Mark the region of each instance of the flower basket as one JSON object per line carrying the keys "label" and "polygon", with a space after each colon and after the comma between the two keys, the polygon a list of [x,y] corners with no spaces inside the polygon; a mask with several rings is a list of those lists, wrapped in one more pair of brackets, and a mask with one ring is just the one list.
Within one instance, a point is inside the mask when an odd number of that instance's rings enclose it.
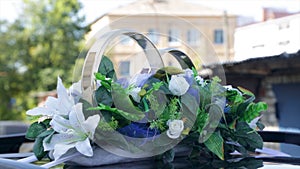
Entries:
{"label": "flower basket", "polygon": [[[171,162],[175,156],[184,156],[192,158],[206,157],[224,160],[232,157],[231,153],[237,151],[242,155],[246,155],[257,148],[262,148],[262,140],[255,130],[263,127],[258,121],[260,117],[260,112],[266,109],[266,104],[261,102],[255,103],[253,94],[245,89],[221,85],[219,78],[204,79],[198,75],[199,68],[188,55],[178,49],[158,49],[146,36],[141,33],[125,30],[115,30],[105,34],[96,40],[87,52],[82,71],[81,81],[75,83],[67,90],[62,83],[59,77],[57,87],[58,98],[49,97],[44,107],[38,107],[28,111],[27,115],[37,117],[38,121],[34,122],[27,131],[27,138],[35,140],[34,152],[37,158],[41,159],[47,156],[54,159],[54,163],[65,162],[71,165],[96,166],[124,162],[138,161],[151,158]],[[127,79],[121,78],[116,71],[118,63],[114,57],[105,56],[105,51],[114,39],[121,36],[126,36],[134,40],[141,48],[149,64],[131,77]],[[166,54],[170,55],[176,59],[180,67],[170,67],[165,65],[162,58]]]}

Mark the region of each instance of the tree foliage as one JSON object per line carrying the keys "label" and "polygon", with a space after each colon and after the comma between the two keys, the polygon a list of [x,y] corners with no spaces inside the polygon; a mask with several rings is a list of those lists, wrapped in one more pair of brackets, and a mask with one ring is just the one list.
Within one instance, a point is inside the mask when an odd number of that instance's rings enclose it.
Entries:
{"label": "tree foliage", "polygon": [[37,0],[24,0],[24,8],[22,13],[19,18],[12,23],[4,21],[0,21],[0,75],[0,120],[13,119],[21,119],[24,115],[25,110],[32,106],[35,102],[32,99],[33,93],[40,91],[50,91],[55,89],[58,75],[68,82],[71,82],[73,67],[82,47],[83,37],[88,29],[84,25],[85,17],[80,15],[81,4],[76,0],[45,0],[41,1]]}

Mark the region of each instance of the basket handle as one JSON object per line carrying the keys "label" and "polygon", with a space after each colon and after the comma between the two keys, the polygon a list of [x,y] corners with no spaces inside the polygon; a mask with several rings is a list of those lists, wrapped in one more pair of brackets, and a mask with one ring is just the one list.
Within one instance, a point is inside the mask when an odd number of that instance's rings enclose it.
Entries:
{"label": "basket handle", "polygon": [[138,45],[142,48],[145,54],[150,65],[150,69],[156,69],[160,68],[164,66],[161,56],[155,45],[144,35],[140,33],[130,30],[125,30],[121,29],[119,30],[115,30],[108,32],[96,40],[91,47],[87,53],[85,61],[83,66],[82,73],[81,81],[83,90],[82,97],[84,99],[90,103],[92,103],[93,92],[96,88],[95,82],[94,73],[97,72],[103,55],[106,49],[110,42],[119,36],[127,36],[136,41]]}
{"label": "basket handle", "polygon": [[195,69],[195,66],[188,55],[182,51],[178,49],[172,48],[167,48],[163,49],[159,49],[160,54],[162,57],[166,54],[170,54],[171,55],[177,60],[180,65],[182,69],[192,69],[194,67]]}

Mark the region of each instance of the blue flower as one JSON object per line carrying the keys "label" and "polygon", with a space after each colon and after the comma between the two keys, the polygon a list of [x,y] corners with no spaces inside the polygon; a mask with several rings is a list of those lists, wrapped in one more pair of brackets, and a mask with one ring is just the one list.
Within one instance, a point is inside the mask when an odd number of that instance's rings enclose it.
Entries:
{"label": "blue flower", "polygon": [[132,123],[122,128],[117,129],[118,132],[124,135],[135,138],[146,138],[155,136],[160,134],[160,131],[157,129],[151,129],[149,126],[149,124],[145,123],[132,122]]}
{"label": "blue flower", "polygon": [[189,69],[186,69],[184,74],[183,77],[185,78],[189,85],[192,85],[194,82],[194,78],[193,71]]}
{"label": "blue flower", "polygon": [[138,74],[133,77],[130,81],[130,83],[129,81],[130,85],[133,85],[137,87],[143,87],[143,86],[146,82],[153,74],[143,73],[142,74]]}
{"label": "blue flower", "polygon": [[229,106],[226,106],[224,109],[224,113],[230,113],[231,109]]}

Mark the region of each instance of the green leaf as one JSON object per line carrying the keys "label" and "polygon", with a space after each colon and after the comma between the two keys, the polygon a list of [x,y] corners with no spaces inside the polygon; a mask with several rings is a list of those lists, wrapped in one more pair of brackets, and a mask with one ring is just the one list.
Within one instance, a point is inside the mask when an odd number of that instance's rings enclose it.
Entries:
{"label": "green leaf", "polygon": [[155,113],[155,117],[159,117],[163,112],[167,105],[168,98],[166,96],[162,91],[155,91],[149,95],[148,96],[147,98],[150,104],[151,110],[153,110]]}
{"label": "green leaf", "polygon": [[127,112],[124,111],[116,108],[113,108],[109,106],[103,105],[105,104],[101,104],[97,107],[93,107],[88,109],[89,110],[98,110],[102,111],[103,114],[105,114],[105,111],[111,112],[116,114],[119,115],[120,115],[126,119],[132,121],[137,121],[144,117],[144,114],[140,115],[137,115]]}
{"label": "green leaf", "polygon": [[255,98],[254,96],[253,96],[249,98],[242,103],[238,105],[236,112],[237,116],[239,117],[243,117],[243,115],[246,111],[249,105],[252,104],[253,104],[253,102]]}
{"label": "green leaf", "polygon": [[48,129],[50,130],[44,130],[36,137],[33,148],[33,151],[38,160],[40,160],[45,157],[45,155],[48,153],[44,151],[43,144],[43,140],[46,139],[48,139],[44,141],[49,142],[50,142],[50,140],[52,136],[55,132],[53,129]]}
{"label": "green leaf", "polygon": [[175,75],[183,73],[182,69],[176,68],[178,67],[166,66],[168,67],[164,67],[158,70],[157,71],[154,75],[154,77],[159,78],[159,79],[167,76],[168,75]]}
{"label": "green leaf", "polygon": [[47,129],[45,124],[41,122],[42,123],[34,122],[35,123],[31,124],[26,133],[26,136],[25,137],[32,140],[36,139],[38,135],[45,131]]}
{"label": "green leaf", "polygon": [[220,132],[214,132],[208,139],[204,144],[208,149],[216,155],[222,160],[224,160],[224,141],[221,135],[220,136]]}
{"label": "green leaf", "polygon": [[261,149],[262,149],[263,145],[263,141],[261,137],[256,131],[249,127],[249,125],[245,122],[238,122],[236,126],[236,131],[234,134],[236,138],[236,141],[238,141],[240,145],[244,146],[247,150],[254,152],[256,148]]}
{"label": "green leaf", "polygon": [[240,87],[236,87],[244,94],[250,96],[256,96],[249,90],[244,88],[239,86]]}
{"label": "green leaf", "polygon": [[47,127],[45,128],[49,128],[50,127],[50,123],[52,119],[45,119],[45,120],[40,123],[42,123]]}
{"label": "green leaf", "polygon": [[259,130],[263,130],[265,127],[264,123],[263,125],[259,120],[256,124]]}
{"label": "green leaf", "polygon": [[51,137],[49,137],[47,136],[51,136],[56,132],[52,129],[48,129],[50,130],[47,130],[38,135],[38,138],[45,138],[48,137],[49,141],[50,142]]}
{"label": "green leaf", "polygon": [[228,101],[233,103],[234,104],[242,103],[244,101],[244,97],[241,95],[240,94],[237,90],[227,90],[226,93],[226,98]]}
{"label": "green leaf", "polygon": [[34,144],[33,149],[33,151],[38,160],[40,160],[45,157],[45,155],[48,153],[44,151],[43,144],[43,139],[45,138],[41,137],[37,137]]}
{"label": "green leaf", "polygon": [[199,142],[205,142],[208,138],[209,140],[210,135],[214,133],[216,128],[219,126],[221,118],[223,117],[223,109],[217,104],[213,104],[212,102],[212,104],[205,106],[207,107],[208,117],[202,130],[203,132],[200,133]]}
{"label": "green leaf", "polygon": [[111,93],[107,91],[107,89],[105,87],[101,86],[95,91],[95,97],[98,104],[102,104],[110,106],[112,106],[113,103]]}
{"label": "green leaf", "polygon": [[202,130],[207,123],[209,116],[209,114],[202,110],[199,110],[198,114],[197,115],[196,121],[195,122],[195,126],[194,124],[196,131],[197,129],[198,133],[201,133],[202,131]]}
{"label": "green leaf", "polygon": [[[124,113],[125,111],[124,118],[125,118],[132,121],[138,121],[145,117],[144,113],[135,106],[133,104],[129,97],[129,96],[126,92],[126,90],[122,88],[119,84],[113,83],[112,84],[112,89],[111,93],[115,107],[119,110],[121,110],[120,112]],[[129,116],[128,114],[129,112]]]}
{"label": "green leaf", "polygon": [[199,107],[199,103],[197,103],[197,102],[193,96],[187,93],[181,97],[181,108],[182,118],[186,118],[185,125],[185,127],[187,127],[191,129],[194,125],[195,122],[197,122],[197,114]]}
{"label": "green leaf", "polygon": [[109,58],[105,56],[103,56],[100,63],[98,70],[98,72],[105,76],[109,78],[113,78],[114,74],[115,73],[113,64]]}
{"label": "green leaf", "polygon": [[240,115],[242,120],[248,122],[248,123],[252,121],[252,120],[260,115],[260,112],[267,110],[267,106],[268,107],[266,103],[262,102],[257,102],[259,103],[252,103],[248,105],[246,111],[242,114]]}
{"label": "green leaf", "polygon": [[186,106],[190,111],[191,112],[196,115],[199,107],[199,103],[197,103],[196,99],[191,95],[188,93],[187,93],[182,96],[181,97],[181,104],[187,105]]}

